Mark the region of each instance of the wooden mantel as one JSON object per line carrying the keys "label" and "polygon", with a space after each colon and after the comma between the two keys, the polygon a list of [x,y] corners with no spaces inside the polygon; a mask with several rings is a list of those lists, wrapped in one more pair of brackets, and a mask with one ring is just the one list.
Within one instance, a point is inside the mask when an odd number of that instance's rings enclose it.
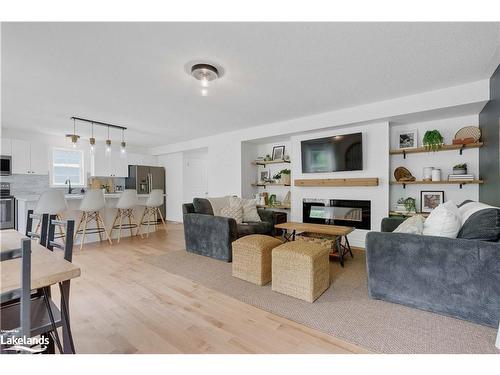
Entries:
{"label": "wooden mantel", "polygon": [[379,179],[375,177],[376,178],[355,178],[333,179],[298,179],[294,180],[295,186],[310,187],[341,187],[364,186],[379,186]]}

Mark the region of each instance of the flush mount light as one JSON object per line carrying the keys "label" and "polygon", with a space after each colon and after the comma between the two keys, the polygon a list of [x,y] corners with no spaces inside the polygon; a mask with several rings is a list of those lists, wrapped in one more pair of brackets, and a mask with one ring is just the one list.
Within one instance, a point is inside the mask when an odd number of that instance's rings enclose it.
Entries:
{"label": "flush mount light", "polygon": [[207,87],[209,82],[217,79],[220,75],[218,69],[214,66],[210,64],[204,63],[200,63],[192,66],[191,69],[191,74],[195,79],[199,80],[202,87]]}

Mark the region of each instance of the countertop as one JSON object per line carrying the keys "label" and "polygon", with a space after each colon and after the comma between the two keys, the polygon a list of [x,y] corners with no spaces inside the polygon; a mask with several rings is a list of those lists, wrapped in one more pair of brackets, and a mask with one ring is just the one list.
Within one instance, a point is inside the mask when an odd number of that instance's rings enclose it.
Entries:
{"label": "countertop", "polygon": [[[38,201],[38,200],[40,196],[38,195],[15,195],[16,200],[29,202]],[[83,199],[84,195],[85,194],[78,193],[76,194],[65,194],[65,198],[68,200],[79,200]],[[105,199],[117,199],[120,197],[121,193],[105,193],[104,195]],[[147,198],[150,194],[139,194],[137,195],[139,199],[143,199]]]}

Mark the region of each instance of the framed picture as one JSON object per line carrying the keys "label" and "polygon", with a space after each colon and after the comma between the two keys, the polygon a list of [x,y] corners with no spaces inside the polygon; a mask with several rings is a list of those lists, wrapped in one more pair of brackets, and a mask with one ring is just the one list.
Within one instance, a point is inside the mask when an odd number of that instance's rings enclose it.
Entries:
{"label": "framed picture", "polygon": [[408,130],[406,131],[402,131],[398,133],[397,141],[398,143],[398,148],[401,149],[414,148],[418,147],[418,131],[416,130]]}
{"label": "framed picture", "polygon": [[274,160],[283,160],[284,156],[285,148],[284,144],[283,146],[275,146],[273,147],[272,158]]}
{"label": "framed picture", "polygon": [[444,202],[444,191],[420,191],[420,203],[421,209],[419,210],[423,213],[429,213],[440,204]]}
{"label": "framed picture", "polygon": [[267,170],[262,170],[264,171],[260,171],[260,177],[259,182],[265,182],[269,180],[270,172]]}

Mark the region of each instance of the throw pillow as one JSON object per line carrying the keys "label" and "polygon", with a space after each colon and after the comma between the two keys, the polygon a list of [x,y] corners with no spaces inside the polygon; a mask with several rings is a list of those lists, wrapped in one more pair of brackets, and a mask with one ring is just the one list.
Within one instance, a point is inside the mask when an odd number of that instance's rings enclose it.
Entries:
{"label": "throw pillow", "polygon": [[462,214],[463,225],[457,236],[458,238],[497,242],[500,238],[500,208],[491,206],[478,202],[468,202],[468,203],[459,208]]}
{"label": "throw pillow", "polygon": [[437,236],[452,238],[456,238],[461,228],[462,222],[461,215],[457,206],[452,201],[448,201],[441,204],[433,210],[427,219],[425,219],[423,233],[424,235]]}
{"label": "throw pillow", "polygon": [[422,215],[417,215],[410,217],[407,219],[396,228],[393,232],[400,233],[422,234],[423,232],[424,225],[425,219]]}
{"label": "throw pillow", "polygon": [[258,213],[257,208],[257,200],[255,199],[242,199],[243,217],[243,222],[261,222],[261,219]]}
{"label": "throw pillow", "polygon": [[235,219],[235,220],[237,224],[241,224],[242,223],[243,215],[243,211],[241,206],[225,206],[227,207],[223,207],[220,211],[220,216],[231,218]]}

